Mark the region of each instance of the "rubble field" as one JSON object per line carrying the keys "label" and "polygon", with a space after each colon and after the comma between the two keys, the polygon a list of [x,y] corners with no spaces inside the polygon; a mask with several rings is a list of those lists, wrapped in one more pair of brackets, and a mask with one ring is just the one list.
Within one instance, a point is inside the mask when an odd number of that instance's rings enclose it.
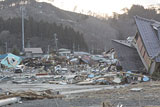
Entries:
{"label": "rubble field", "polygon": [[[155,83],[151,85],[152,79],[149,75],[143,73],[136,70],[124,71],[115,55],[115,51],[112,49],[103,55],[89,55],[91,54],[83,55],[70,55],[70,57],[59,56],[55,55],[49,55],[41,57],[33,58],[22,58],[18,56],[12,54],[8,54],[4,55],[1,62],[0,81],[0,106],[17,107],[45,107],[43,106],[50,107],[102,107],[115,106],[122,107],[121,104],[127,107],[144,105],[148,105],[149,101],[156,100],[153,98],[158,98],[157,94],[154,92],[158,91],[159,85],[155,84]],[[152,105],[158,105],[158,101],[154,103],[149,103]],[[157,91],[152,92],[154,89]]]}

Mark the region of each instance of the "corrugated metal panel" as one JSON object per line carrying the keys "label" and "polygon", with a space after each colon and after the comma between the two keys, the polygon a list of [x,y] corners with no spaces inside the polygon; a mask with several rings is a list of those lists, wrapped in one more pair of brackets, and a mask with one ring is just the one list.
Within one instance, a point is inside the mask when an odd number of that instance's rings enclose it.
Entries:
{"label": "corrugated metal panel", "polygon": [[[136,16],[135,19],[137,26],[139,32],[141,37],[146,49],[148,54],[150,57],[154,57],[158,53],[160,52],[160,42],[158,38],[158,34],[157,36],[152,26],[153,23],[154,22],[147,19],[142,18],[138,16]],[[160,62],[160,56],[155,59],[157,60],[155,61]]]}

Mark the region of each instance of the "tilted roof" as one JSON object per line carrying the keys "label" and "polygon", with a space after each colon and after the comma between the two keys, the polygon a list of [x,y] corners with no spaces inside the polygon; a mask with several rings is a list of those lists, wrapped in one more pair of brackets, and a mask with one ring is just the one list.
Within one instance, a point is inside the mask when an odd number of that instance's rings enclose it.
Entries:
{"label": "tilted roof", "polygon": [[[160,51],[160,42],[159,37],[160,37],[159,33],[157,33],[159,29],[160,31],[159,27],[160,25],[158,25],[160,22],[159,22],[152,20],[147,19],[137,16],[135,16],[135,21],[139,32],[142,40],[144,44],[144,46],[148,54],[151,58],[155,57],[155,61],[158,62],[160,62],[160,55],[159,57]],[[154,28],[156,27],[157,29]]]}

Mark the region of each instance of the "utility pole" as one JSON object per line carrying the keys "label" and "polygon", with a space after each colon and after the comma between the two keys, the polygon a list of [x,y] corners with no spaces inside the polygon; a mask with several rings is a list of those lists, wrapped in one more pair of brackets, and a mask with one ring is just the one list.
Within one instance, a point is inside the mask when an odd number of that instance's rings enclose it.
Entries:
{"label": "utility pole", "polygon": [[106,52],[107,51],[106,47],[107,48],[106,44],[105,47],[104,51]]}
{"label": "utility pole", "polygon": [[78,46],[78,53],[79,51],[79,44]]}
{"label": "utility pole", "polygon": [[19,9],[21,9],[22,15],[22,51],[24,51],[24,7],[23,6]]}
{"label": "utility pole", "polygon": [[5,42],[6,54],[8,51],[8,44],[9,43]]}
{"label": "utility pole", "polygon": [[56,53],[58,53],[58,47],[57,43],[58,39],[57,38],[57,34],[55,32],[54,36],[56,47]]}
{"label": "utility pole", "polygon": [[94,54],[94,45],[92,43],[92,54]]}
{"label": "utility pole", "polygon": [[94,40],[91,40],[91,54],[94,54]]}
{"label": "utility pole", "polygon": [[73,42],[73,54],[75,50],[75,44]]}
{"label": "utility pole", "polygon": [[48,45],[48,55],[50,52],[50,45]]}

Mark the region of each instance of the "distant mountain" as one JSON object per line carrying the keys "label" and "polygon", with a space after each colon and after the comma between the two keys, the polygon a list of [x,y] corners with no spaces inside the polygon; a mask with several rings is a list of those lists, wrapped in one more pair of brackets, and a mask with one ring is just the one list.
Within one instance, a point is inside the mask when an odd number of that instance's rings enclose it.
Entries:
{"label": "distant mountain", "polygon": [[84,35],[85,40],[90,48],[99,49],[105,49],[103,48],[107,46],[107,49],[111,48],[111,41],[109,40],[116,38],[116,37],[118,34],[118,32],[107,23],[107,22],[91,16],[75,13],[62,10],[50,4],[42,2],[37,2],[33,0],[6,0],[0,2],[0,17],[3,17],[4,20],[11,18],[17,17],[21,17],[20,6],[21,8],[22,4],[24,5],[25,9],[25,18],[32,17],[37,21],[38,21],[42,20],[50,23],[54,22],[58,24],[58,25],[62,24],[63,26],[67,26],[71,27],[76,31],[78,31]]}

